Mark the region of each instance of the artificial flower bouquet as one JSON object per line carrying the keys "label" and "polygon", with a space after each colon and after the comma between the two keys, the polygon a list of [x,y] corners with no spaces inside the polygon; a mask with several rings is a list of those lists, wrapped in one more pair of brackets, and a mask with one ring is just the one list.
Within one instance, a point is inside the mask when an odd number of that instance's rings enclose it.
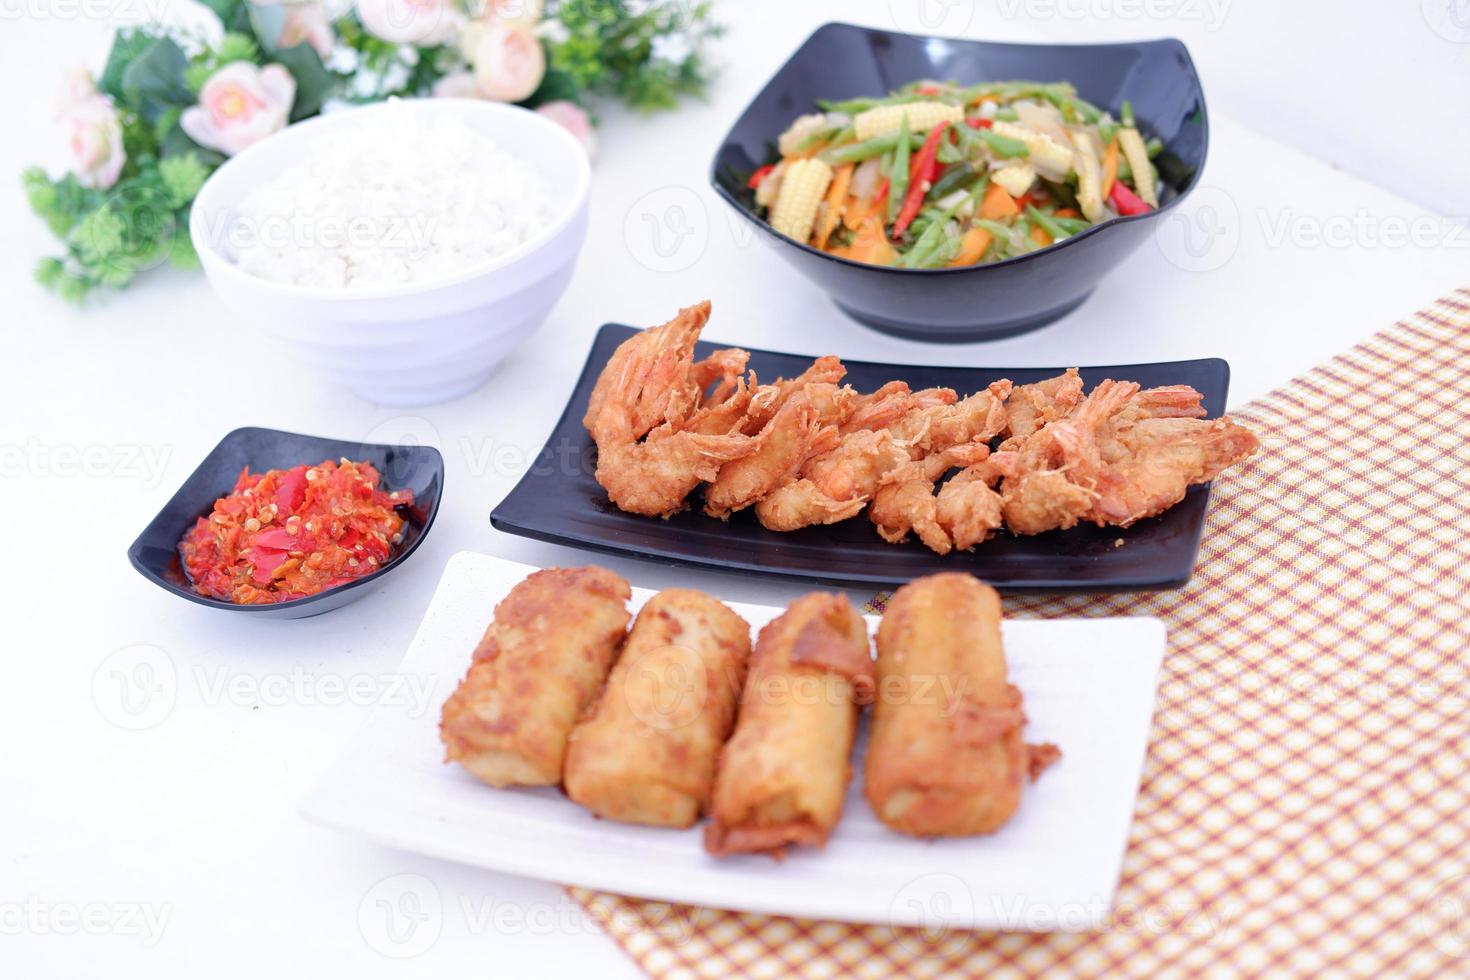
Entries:
{"label": "artificial flower bouquet", "polygon": [[221,23],[211,40],[184,29],[156,25],[119,31],[100,75],[72,71],[64,79],[58,109],[70,158],[69,171],[56,179],[33,167],[22,176],[31,205],[65,247],[65,255],[40,260],[37,281],[68,299],[81,300],[100,287],[123,288],[141,272],[167,262],[187,268],[198,264],[185,230],[190,206],[207,176],[226,159],[286,126],[338,104],[417,96],[481,98],[524,105],[564,125],[592,153],[595,139],[588,110],[598,98],[613,98],[644,111],[672,107],[681,96],[702,94],[711,75],[706,43],[721,33],[701,0],[517,0],[359,0],[337,14],[323,1],[202,0]]}

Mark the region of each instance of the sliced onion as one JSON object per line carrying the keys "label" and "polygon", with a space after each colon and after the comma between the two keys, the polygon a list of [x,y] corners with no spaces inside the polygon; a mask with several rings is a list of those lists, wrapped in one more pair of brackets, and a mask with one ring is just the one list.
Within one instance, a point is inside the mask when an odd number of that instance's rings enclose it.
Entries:
{"label": "sliced onion", "polygon": [[1069,145],[1067,134],[1063,126],[1061,115],[1055,107],[1049,104],[1043,105],[1027,100],[1023,100],[1013,104],[1012,108],[1017,112],[1020,124],[1036,132],[1043,133],[1064,146]]}
{"label": "sliced onion", "polygon": [[854,172],[850,187],[850,193],[859,200],[869,200],[876,190],[881,174],[881,155],[869,158],[859,165]]}

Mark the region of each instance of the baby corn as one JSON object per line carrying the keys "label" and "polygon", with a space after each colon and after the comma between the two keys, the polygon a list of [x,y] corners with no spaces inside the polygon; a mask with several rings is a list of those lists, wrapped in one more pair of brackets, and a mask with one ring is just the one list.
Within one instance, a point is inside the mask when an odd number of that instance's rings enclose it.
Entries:
{"label": "baby corn", "polygon": [[780,233],[804,244],[811,236],[819,205],[833,177],[833,169],[817,157],[788,161],[775,205],[771,212],[770,223]]}
{"label": "baby corn", "polygon": [[910,132],[915,134],[926,133],[935,126],[945,122],[958,123],[963,119],[963,111],[959,106],[933,101],[920,101],[905,104],[881,106],[859,113],[853,120],[856,138],[860,141],[897,132],[903,119],[907,118]]}
{"label": "baby corn", "polygon": [[1129,127],[1118,130],[1117,139],[1132,172],[1134,184],[1139,197],[1151,206],[1157,208],[1158,200],[1153,171],[1144,142],[1136,128]]}
{"label": "baby corn", "polygon": [[1064,178],[1073,167],[1073,152],[1047,135],[1003,120],[997,120],[992,123],[991,131],[998,135],[1019,141],[1026,145],[1028,152],[1028,161],[1038,170],[1055,180]]}
{"label": "baby corn", "polygon": [[1088,221],[1097,222],[1103,219],[1104,213],[1100,187],[1101,183],[1101,168],[1096,151],[1089,134],[1085,132],[1077,132],[1073,137],[1076,148],[1075,168],[1078,178],[1077,198],[1079,206],[1084,216]]}
{"label": "baby corn", "polygon": [[1027,191],[1036,179],[1036,169],[1023,161],[1014,161],[995,171],[991,175],[992,181],[1002,187],[1013,197],[1019,197]]}

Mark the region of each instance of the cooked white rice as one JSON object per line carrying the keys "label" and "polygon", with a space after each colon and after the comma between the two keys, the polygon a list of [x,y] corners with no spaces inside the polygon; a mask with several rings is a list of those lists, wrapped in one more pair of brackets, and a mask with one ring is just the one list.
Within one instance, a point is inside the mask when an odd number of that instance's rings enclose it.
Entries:
{"label": "cooked white rice", "polygon": [[241,269],[267,280],[316,287],[359,289],[426,281],[451,275],[517,248],[545,227],[553,216],[550,188],[530,164],[451,117],[424,120],[408,106],[388,106],[350,127],[324,135],[310,145],[306,158],[248,194],[239,206],[230,234],[231,251]]}

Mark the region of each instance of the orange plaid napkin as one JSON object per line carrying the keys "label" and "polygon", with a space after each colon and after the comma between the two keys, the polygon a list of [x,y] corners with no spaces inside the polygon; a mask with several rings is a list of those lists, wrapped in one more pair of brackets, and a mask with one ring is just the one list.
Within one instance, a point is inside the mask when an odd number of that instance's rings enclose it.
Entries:
{"label": "orange plaid napkin", "polygon": [[1141,976],[1249,975],[1470,976],[1470,442],[1470,290],[1460,290],[1232,415],[1263,437],[1262,453],[1218,479],[1197,571],[1184,590],[1146,595],[1011,598],[1007,610],[1017,616],[1154,615],[1168,623],[1169,637],[1149,754],[1112,921],[1105,931],[1087,934],[966,932],[933,936],[881,926],[795,920],[642,901],[575,888],[570,891],[648,973],[662,980],[748,976],[1098,975],[1119,972]]}

